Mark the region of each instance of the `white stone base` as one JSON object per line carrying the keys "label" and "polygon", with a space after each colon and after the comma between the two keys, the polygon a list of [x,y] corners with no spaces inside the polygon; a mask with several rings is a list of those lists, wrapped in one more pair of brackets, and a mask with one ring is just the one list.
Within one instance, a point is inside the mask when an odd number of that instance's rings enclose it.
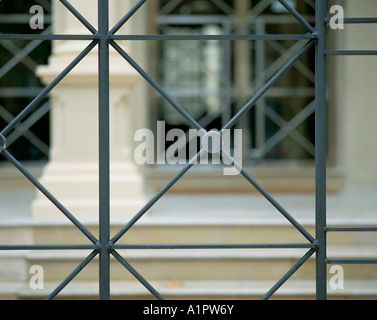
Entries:
{"label": "white stone base", "polygon": [[[95,218],[99,216],[99,184],[98,165],[89,163],[71,164],[54,164],[50,163],[46,168],[40,180],[41,184],[72,214],[77,218]],[[110,197],[110,213],[111,217],[120,218],[134,216],[148,202],[144,192],[144,185],[142,176],[138,173],[137,168],[130,164],[126,165],[118,164],[111,166]],[[36,218],[61,218],[63,215],[45,195],[39,193],[37,198],[32,205],[32,215]]]}

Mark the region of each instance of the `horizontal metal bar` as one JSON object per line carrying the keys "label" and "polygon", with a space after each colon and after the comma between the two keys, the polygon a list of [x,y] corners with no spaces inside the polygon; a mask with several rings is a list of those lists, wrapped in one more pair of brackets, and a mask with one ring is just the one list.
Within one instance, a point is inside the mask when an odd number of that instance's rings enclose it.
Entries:
{"label": "horizontal metal bar", "polygon": [[377,50],[326,50],[323,52],[327,55],[377,55]]}
{"label": "horizontal metal bar", "polygon": [[[0,14],[0,23],[5,24],[22,24],[29,23],[30,21],[30,14]],[[43,18],[45,24],[50,24],[51,22],[51,15],[49,14],[45,14],[44,13]]]}
{"label": "horizontal metal bar", "polygon": [[44,34],[0,34],[0,40],[47,40],[45,41],[52,40],[79,40],[81,41],[86,40],[90,41],[99,39],[98,35],[87,35],[55,34],[50,34],[52,35]]}
{"label": "horizontal metal bar", "polygon": [[88,245],[82,244],[58,244],[44,245],[32,244],[30,245],[0,245],[0,251],[15,250],[97,250],[101,247],[100,246],[99,244],[86,244]]}
{"label": "horizontal metal bar", "polygon": [[377,264],[377,259],[360,258],[353,258],[351,259],[325,259],[325,263],[328,264]]}
{"label": "horizontal metal bar", "polygon": [[377,227],[327,227],[326,226],[325,231],[334,232],[375,232],[377,231]]}
{"label": "horizontal metal bar", "polygon": [[160,34],[150,35],[114,35],[109,37],[113,40],[289,40],[312,39],[316,39],[316,34],[311,34],[306,34],[241,34],[207,35],[191,35],[193,34],[185,35]]}
{"label": "horizontal metal bar", "polygon": [[[1,78],[15,67],[18,63],[22,63],[21,62],[33,72],[34,72],[38,65],[34,60],[30,58],[29,54],[39,46],[43,41],[39,40],[30,41],[25,47],[19,48],[13,41],[7,40],[0,40],[1,44],[9,50],[14,56],[4,64],[0,69],[0,78]],[[43,30],[42,34],[50,34],[53,26],[51,26]]]}
{"label": "horizontal metal bar", "polygon": [[[343,23],[348,24],[362,24],[377,23],[377,18],[371,17],[369,18],[345,18],[343,19]],[[327,23],[329,23],[331,20],[331,18],[326,18],[325,21]]]}
{"label": "horizontal metal bar", "polygon": [[156,19],[158,25],[176,25],[174,24],[183,25],[195,25],[216,24],[222,24],[227,22],[231,22],[234,20],[228,17],[221,15],[185,15],[177,14],[179,15],[170,14],[168,15],[159,15]]}
{"label": "horizontal metal bar", "polygon": [[317,244],[301,243],[258,243],[248,244],[238,243],[214,244],[209,244],[118,244],[110,245],[110,248],[119,249],[183,249],[295,249],[293,248],[302,249],[317,248]]}
{"label": "horizontal metal bar", "polygon": [[0,88],[0,97],[5,98],[24,98],[24,97],[28,98],[37,96],[44,88],[45,87],[35,87],[29,86],[31,87],[4,87]]}

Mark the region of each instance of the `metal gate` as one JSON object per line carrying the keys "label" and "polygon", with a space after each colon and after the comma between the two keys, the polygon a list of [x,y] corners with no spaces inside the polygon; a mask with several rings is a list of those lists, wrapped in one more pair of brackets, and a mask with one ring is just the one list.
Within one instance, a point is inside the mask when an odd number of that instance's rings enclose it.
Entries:
{"label": "metal gate", "polygon": [[[46,299],[52,299],[82,270],[97,256],[99,256],[99,299],[110,299],[110,256],[114,257],[156,298],[163,299],[160,293],[118,253],[118,249],[212,249],[295,248],[308,249],[302,257],[262,298],[267,299],[273,295],[283,283],[291,277],[313,254],[316,258],[316,299],[327,299],[326,265],[341,263],[377,263],[377,259],[328,259],[326,253],[326,233],[332,231],[377,231],[377,228],[342,228],[326,226],[326,55],[355,55],[376,54],[376,51],[330,51],[326,49],[326,27],[330,20],[326,17],[327,9],[327,0],[315,0],[315,28],[310,24],[285,0],[278,0],[306,29],[306,34],[251,34],[179,35],[172,34],[160,35],[123,35],[116,33],[148,0],[139,0],[112,29],[109,25],[109,0],[98,0],[98,31],[66,0],[59,1],[90,31],[91,35],[26,34],[0,34],[0,40],[91,40],[90,44],[17,116],[0,132],[0,153],[8,160],[29,180],[90,240],[91,244],[73,245],[0,245],[0,250],[73,250],[86,249],[92,251],[77,267]],[[269,40],[273,39],[284,40],[306,40],[304,44],[290,59],[243,107],[240,111],[225,124],[220,132],[232,128],[235,124],[249,109],[253,108],[256,103],[303,54],[311,50],[315,52],[315,175],[316,182],[315,193],[315,236],[309,233],[248,173],[229,155],[226,155],[240,171],[244,178],[252,184],[306,239],[305,243],[233,244],[143,244],[130,245],[116,243],[188,170],[193,167],[204,150],[203,149],[193,158],[111,239],[110,234],[110,211],[109,110],[109,51],[112,46],[192,127],[206,135],[206,130],[196,121],[117,44],[117,40],[157,40],[164,41],[185,40],[201,40]],[[12,131],[61,80],[95,47],[98,47],[99,75],[99,191],[99,240],[69,212],[53,195],[14,158],[7,149],[7,138]],[[377,19],[346,19],[344,23],[376,23]]]}

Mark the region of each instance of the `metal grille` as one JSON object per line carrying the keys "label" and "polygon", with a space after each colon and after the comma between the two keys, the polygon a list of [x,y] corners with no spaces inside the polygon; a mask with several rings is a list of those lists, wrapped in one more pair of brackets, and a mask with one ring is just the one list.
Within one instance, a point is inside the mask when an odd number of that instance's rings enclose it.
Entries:
{"label": "metal grille", "polygon": [[[326,228],[326,55],[351,55],[376,54],[376,51],[326,51],[327,0],[319,0],[315,1],[315,27],[310,24],[285,0],[277,0],[307,29],[305,34],[236,34],[192,35],[184,34],[146,35],[120,35],[118,31],[148,0],[139,0],[134,6],[113,28],[109,28],[109,0],[98,0],[98,31],[66,0],[59,1],[90,31],[91,35],[27,34],[0,34],[0,41],[19,39],[34,40],[91,40],[90,44],[45,88],[0,133],[0,153],[9,161],[71,221],[89,240],[91,244],[73,245],[0,245],[0,250],[73,250],[86,249],[92,251],[77,267],[46,299],[52,299],[83,269],[92,261],[94,257],[99,256],[99,299],[110,299],[110,256],[115,257],[155,298],[164,299],[161,295],[150,283],[119,254],[119,249],[212,249],[299,248],[308,250],[301,258],[261,299],[268,299],[314,254],[316,258],[316,299],[326,299],[327,292],[326,283],[326,265],[334,263],[377,263],[377,259],[328,259],[326,253],[326,233],[330,231],[377,231],[376,228]],[[260,244],[250,243],[228,244],[118,244],[118,240],[131,229],[138,220],[188,171],[195,165],[196,161],[205,150],[202,150],[185,166],[112,238],[110,238],[110,220],[109,125],[109,51],[111,46],[150,84],[191,127],[206,133],[205,129],[195,120],[117,44],[117,40],[155,40],[166,41],[183,40],[187,41],[200,39],[207,40],[245,40],[252,41],[259,40],[286,39],[304,42],[291,57],[287,63],[265,83],[259,91],[225,124],[220,132],[233,127],[239,119],[256,104],[286,71],[293,66],[304,53],[313,50],[316,56],[315,67],[315,157],[316,185],[315,220],[316,232],[313,236],[302,226],[248,173],[228,155],[245,179],[259,191],[307,240],[302,243],[276,243]],[[29,173],[7,149],[7,145],[11,132],[82,59],[96,47],[98,47],[99,77],[99,202],[100,206],[99,221],[99,240],[84,226],[35,178]],[[347,19],[345,23],[377,22],[377,19]],[[219,5],[225,5],[223,0],[212,1]]]}
{"label": "metal grille", "polygon": [[[4,123],[9,123],[20,110],[20,105],[23,106],[35,97],[43,88],[35,72],[39,64],[45,63],[50,52],[50,43],[39,39],[34,39],[30,41],[13,39],[1,39],[0,45],[0,126],[4,126]],[[49,102],[47,96],[35,109],[32,115],[24,122],[18,123],[14,130],[7,138],[7,148],[20,160],[42,160],[47,159],[49,154],[48,123]],[[16,30],[21,33],[30,31],[29,21],[31,15],[21,13],[23,9],[29,10],[29,6],[33,3],[26,3],[15,5],[9,2],[8,3],[2,2],[2,11],[11,10],[13,13],[0,14],[1,33],[12,33]],[[50,3],[46,1],[36,2],[34,4],[43,5],[44,11],[44,29],[41,34],[51,34],[52,28],[50,25],[51,17],[49,13],[51,9]],[[37,121],[40,125],[36,128],[32,128]],[[40,124],[43,120],[43,126]],[[25,139],[18,139],[21,137]]]}

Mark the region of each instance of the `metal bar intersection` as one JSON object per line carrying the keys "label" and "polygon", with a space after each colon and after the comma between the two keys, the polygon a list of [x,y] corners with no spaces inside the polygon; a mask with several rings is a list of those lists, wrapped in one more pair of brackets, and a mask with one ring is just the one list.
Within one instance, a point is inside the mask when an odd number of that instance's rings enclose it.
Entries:
{"label": "metal bar intersection", "polygon": [[[143,215],[157,201],[194,165],[202,150],[158,193],[144,207],[111,241],[109,235],[110,227],[109,156],[109,45],[113,47],[189,122],[191,126],[206,132],[193,118],[189,115],[145,72],[113,41],[124,37],[113,35],[146,1],[142,0],[127,13],[113,29],[109,31],[109,8],[108,0],[98,0],[99,11],[98,20],[99,28],[98,32],[66,0],[60,1],[92,32],[94,36],[56,35],[47,36],[19,35],[0,35],[0,39],[31,39],[48,40],[55,39],[92,40],[91,44],[48,86],[0,133],[4,138],[28,113],[32,111],[39,101],[51,91],[97,44],[99,48],[99,130],[99,177],[100,185],[99,189],[100,211],[99,223],[100,231],[99,241],[33,177],[4,149],[1,153],[12,163],[51,201],[86,235],[93,244],[92,246],[70,245],[56,245],[0,246],[1,250],[13,250],[34,249],[39,250],[93,248],[93,252],[46,298],[50,299],[55,297],[95,256],[99,255],[99,289],[100,294],[99,298],[105,300],[110,299],[110,254],[114,256],[120,263],[158,299],[164,299],[115,249],[128,247],[115,244]],[[311,248],[307,254],[275,285],[267,295],[270,295],[280,287],[317,248],[314,238],[303,228],[249,175],[243,169],[242,174],[305,236],[310,243],[296,244],[194,244],[182,245],[178,244],[162,245],[140,245],[133,248],[168,248],[172,249],[193,248],[197,249],[212,248],[306,248]],[[236,122],[313,44],[310,40],[260,91],[223,129],[232,127]],[[295,35],[259,35],[255,36],[245,35],[223,35],[212,39],[231,40],[244,39],[248,40],[261,39],[298,39],[303,38],[312,39],[317,37],[312,34],[299,36]],[[176,40],[174,36],[157,36],[152,37],[161,40]],[[202,37],[182,36],[186,40],[196,40]],[[205,36],[205,40],[212,40],[211,36]],[[141,39],[137,35],[134,39]]]}
{"label": "metal bar intersection", "polygon": [[[327,54],[347,54],[343,52],[326,51],[326,16],[327,0],[316,0],[316,24],[315,29],[284,0],[278,0],[309,32],[302,35],[274,35],[270,34],[252,35],[121,35],[115,34],[137,11],[148,0],[141,0],[110,30],[109,25],[109,0],[98,0],[98,31],[66,0],[60,0],[69,11],[93,34],[90,35],[0,35],[0,39],[47,40],[88,40],[92,42],[76,57],[52,83],[45,88],[0,134],[0,153],[6,158],[52,202],[89,240],[92,244],[82,245],[0,245],[0,250],[67,250],[86,249],[92,251],[78,266],[46,299],[52,299],[88,264],[98,255],[99,259],[99,299],[110,300],[110,254],[117,260],[149,291],[158,299],[164,299],[116,250],[121,249],[214,249],[296,248],[309,249],[305,254],[261,299],[269,299],[314,253],[316,256],[316,285],[317,299],[326,299],[326,263],[376,263],[375,259],[367,259],[358,261],[343,259],[326,259],[326,231],[348,231],[346,230],[326,227],[326,94],[325,60]],[[203,134],[207,131],[170,97],[168,93],[151,78],[115,41],[123,40],[242,40],[291,40],[308,39],[307,43],[293,56],[223,128],[220,132],[233,126],[301,56],[314,46],[316,54],[316,70],[315,74],[316,92],[316,236],[312,236],[267,192],[229,155],[227,155],[240,170],[242,175],[306,238],[307,243],[280,243],[256,244],[248,243],[226,244],[121,244],[116,243],[145,213],[152,206],[195,164],[203,149],[161,189],[114,237],[110,240],[110,149],[109,134],[110,130],[109,109],[109,51],[110,45],[164,98],[183,116],[192,127],[200,130]],[[6,150],[6,137],[24,117],[28,115],[45,96],[98,44],[99,84],[98,90],[99,96],[99,195],[100,209],[99,224],[100,230],[99,239],[95,238],[87,229]],[[347,53],[360,54],[374,54],[374,51],[356,51]],[[364,231],[376,231],[368,229]]]}

